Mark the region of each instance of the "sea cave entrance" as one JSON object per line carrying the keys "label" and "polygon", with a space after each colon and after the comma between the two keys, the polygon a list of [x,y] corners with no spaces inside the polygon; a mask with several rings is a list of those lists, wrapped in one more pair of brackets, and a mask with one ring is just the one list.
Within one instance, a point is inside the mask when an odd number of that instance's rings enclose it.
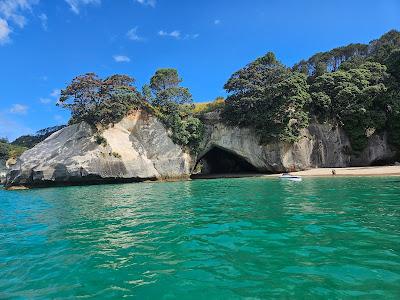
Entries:
{"label": "sea cave entrance", "polygon": [[194,179],[199,178],[208,178],[231,177],[239,177],[251,174],[259,173],[256,167],[251,164],[242,157],[229,151],[216,146],[214,146],[201,157],[196,164],[194,171],[194,173],[191,177]]}

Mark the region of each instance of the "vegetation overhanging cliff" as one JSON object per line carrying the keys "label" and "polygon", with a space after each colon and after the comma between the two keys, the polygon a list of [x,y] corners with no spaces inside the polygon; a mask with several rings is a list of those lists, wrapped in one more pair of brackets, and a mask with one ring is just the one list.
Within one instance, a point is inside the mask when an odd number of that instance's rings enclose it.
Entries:
{"label": "vegetation overhanging cliff", "polygon": [[175,69],[164,69],[158,70],[147,85],[143,86],[142,93],[137,92],[132,84],[134,80],[126,75],[115,75],[102,80],[93,74],[87,74],[76,78],[61,94],[60,104],[72,111],[72,122],[84,120],[91,124],[107,124],[118,121],[132,108],[144,108],[155,114],[171,131],[171,136],[176,143],[188,147],[193,153],[197,151],[203,135],[203,126],[200,115],[213,109],[221,109],[223,121],[230,125],[254,128],[261,138],[261,143],[276,141],[293,143],[301,138],[300,131],[312,121],[331,124],[343,128],[351,140],[351,152],[359,153],[366,147],[368,139],[372,134],[387,132],[389,143],[398,149],[400,145],[400,32],[393,30],[368,44],[352,44],[314,55],[306,61],[301,61],[290,69],[277,60],[274,54],[270,52],[234,73],[224,86],[229,95],[225,101],[218,100],[200,109],[193,105],[192,97],[188,89],[180,86],[182,80]]}
{"label": "vegetation overhanging cliff", "polygon": [[[58,104],[71,111],[70,124],[78,124],[84,121],[91,126],[97,144],[107,145],[108,141],[102,133],[134,111],[140,110],[154,116],[164,124],[172,141],[194,157],[203,151],[206,126],[203,115],[218,110],[222,124],[239,128],[248,128],[255,132],[260,146],[275,143],[283,143],[294,145],[305,137],[304,131],[312,123],[324,124],[344,131],[349,140],[344,151],[354,157],[362,155],[372,136],[384,136],[384,142],[390,144],[391,151],[399,152],[400,144],[400,32],[393,30],[368,44],[352,44],[325,52],[316,54],[307,60],[303,60],[291,68],[285,66],[277,60],[274,54],[270,52],[252,62],[233,74],[224,87],[229,94],[225,100],[219,97],[214,102],[194,105],[189,89],[180,86],[182,80],[175,69],[161,69],[156,72],[148,85],[144,85],[140,93],[134,86],[134,78],[124,75],[115,75],[102,79],[92,73],[78,76],[62,91]],[[22,145],[30,147],[41,140],[24,137]]]}

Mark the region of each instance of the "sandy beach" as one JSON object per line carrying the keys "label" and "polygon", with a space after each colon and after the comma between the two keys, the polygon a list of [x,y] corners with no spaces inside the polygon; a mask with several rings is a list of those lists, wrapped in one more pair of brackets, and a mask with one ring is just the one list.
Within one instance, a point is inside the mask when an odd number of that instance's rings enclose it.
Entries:
{"label": "sandy beach", "polygon": [[[367,167],[358,167],[336,168],[318,168],[302,171],[294,172],[290,172],[290,174],[295,175],[306,177],[323,177],[327,176],[332,177],[332,170],[336,171],[336,176],[400,176],[400,166],[371,166]],[[257,177],[279,177],[282,173],[271,174],[249,173],[228,173],[226,174],[218,174],[198,175],[194,175],[190,178],[195,179],[207,179],[230,178]]]}
{"label": "sandy beach", "polygon": [[[332,170],[336,170],[336,176],[400,176],[400,166],[370,166],[368,167],[359,167],[337,168],[317,168],[303,171],[295,172],[291,172],[291,174],[301,176],[332,176]],[[269,176],[280,176],[275,174],[273,175],[266,175]]]}

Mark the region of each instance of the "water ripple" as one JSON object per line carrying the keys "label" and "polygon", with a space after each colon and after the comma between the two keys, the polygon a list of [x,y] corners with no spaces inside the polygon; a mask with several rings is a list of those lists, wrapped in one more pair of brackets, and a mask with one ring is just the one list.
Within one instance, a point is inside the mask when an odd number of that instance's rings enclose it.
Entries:
{"label": "water ripple", "polygon": [[290,299],[331,298],[400,299],[400,182],[389,178],[362,178],[306,179],[301,183],[282,182],[278,180],[258,178],[238,179],[204,180],[169,183],[154,183],[54,188],[14,192],[0,191],[0,298],[113,298],[132,297],[140,299],[266,299],[275,298]]}

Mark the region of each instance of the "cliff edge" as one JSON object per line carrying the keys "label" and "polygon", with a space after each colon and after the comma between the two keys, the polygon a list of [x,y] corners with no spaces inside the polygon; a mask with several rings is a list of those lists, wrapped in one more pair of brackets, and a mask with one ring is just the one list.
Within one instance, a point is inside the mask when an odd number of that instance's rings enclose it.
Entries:
{"label": "cliff edge", "polygon": [[[215,111],[204,115],[205,133],[201,146],[201,150],[196,156],[185,152],[181,146],[174,144],[167,129],[156,117],[144,111],[137,110],[109,128],[97,131],[85,122],[68,126],[58,131],[31,149],[24,152],[8,172],[5,183],[5,187],[18,186],[28,187],[73,184],[87,184],[111,182],[131,182],[149,180],[188,178],[193,172],[204,173],[219,169],[222,162],[230,166],[229,172],[240,171],[240,167],[250,167],[252,171],[267,173],[276,173],[288,171],[297,171],[325,167],[368,166],[377,162],[389,161],[395,158],[396,153],[387,142],[386,135],[372,135],[366,148],[358,155],[352,154],[350,142],[346,134],[341,128],[326,124],[313,123],[306,129],[302,130],[300,140],[293,144],[273,142],[261,145],[258,137],[252,129],[226,126]],[[212,157],[216,152],[212,150],[218,149],[218,157]]]}
{"label": "cliff edge", "polygon": [[68,126],[54,133],[45,140],[21,155],[14,166],[8,171],[5,184],[6,187],[20,185],[29,187],[68,184],[86,184],[106,182],[127,182],[162,179],[189,177],[192,166],[192,161],[190,155],[186,153],[177,145],[173,143],[162,123],[155,117],[143,111],[138,110],[124,118],[119,122],[98,133],[85,122]]}

